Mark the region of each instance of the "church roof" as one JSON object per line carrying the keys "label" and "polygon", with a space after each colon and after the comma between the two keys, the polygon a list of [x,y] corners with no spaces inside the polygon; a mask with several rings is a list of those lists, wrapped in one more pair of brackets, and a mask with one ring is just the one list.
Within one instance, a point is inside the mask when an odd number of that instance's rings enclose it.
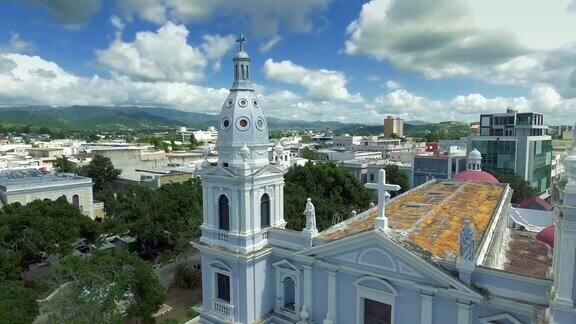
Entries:
{"label": "church roof", "polygon": [[484,171],[472,170],[465,170],[458,172],[453,178],[453,180],[462,181],[470,180],[471,181],[482,181],[490,183],[499,183],[499,182],[493,175],[489,173]]}
{"label": "church roof", "polygon": [[541,278],[550,278],[550,273],[549,269],[552,265],[552,252],[550,247],[540,241],[536,233],[520,230],[507,230],[504,239],[504,243],[505,250],[503,256],[504,258],[502,267],[504,271]]}
{"label": "church roof", "polygon": [[[485,233],[498,211],[498,206],[505,201],[506,184],[468,181],[463,182],[435,180],[427,184],[420,186],[390,200],[386,206],[386,215],[391,229],[436,258],[455,261],[459,250],[458,238],[463,219],[468,218],[473,222],[476,233],[476,245],[481,243]],[[378,212],[376,207],[368,211],[334,226],[320,233],[323,239],[330,241],[339,239],[374,228],[374,220]]]}

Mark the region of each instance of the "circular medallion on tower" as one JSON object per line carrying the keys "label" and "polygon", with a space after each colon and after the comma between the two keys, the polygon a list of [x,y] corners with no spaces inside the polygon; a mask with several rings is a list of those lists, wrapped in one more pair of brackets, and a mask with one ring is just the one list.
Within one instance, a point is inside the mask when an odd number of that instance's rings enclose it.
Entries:
{"label": "circular medallion on tower", "polygon": [[259,117],[256,122],[256,128],[259,130],[263,130],[265,125],[265,122],[263,118],[261,117]]}
{"label": "circular medallion on tower", "polygon": [[241,130],[247,130],[249,127],[249,120],[247,117],[243,116],[239,118],[238,118],[236,122],[236,127]]}
{"label": "circular medallion on tower", "polygon": [[228,130],[230,127],[230,123],[231,125],[230,119],[227,117],[225,117],[221,122],[221,128],[224,130]]}
{"label": "circular medallion on tower", "polygon": [[258,106],[259,108],[259,104],[257,100],[255,99],[253,100],[252,101],[252,105],[257,108]]}
{"label": "circular medallion on tower", "polygon": [[227,107],[229,107],[233,106],[234,102],[235,101],[231,98],[229,99],[228,99],[226,103]]}
{"label": "circular medallion on tower", "polygon": [[244,98],[243,98],[238,101],[238,105],[241,107],[246,107],[248,103],[248,101]]}

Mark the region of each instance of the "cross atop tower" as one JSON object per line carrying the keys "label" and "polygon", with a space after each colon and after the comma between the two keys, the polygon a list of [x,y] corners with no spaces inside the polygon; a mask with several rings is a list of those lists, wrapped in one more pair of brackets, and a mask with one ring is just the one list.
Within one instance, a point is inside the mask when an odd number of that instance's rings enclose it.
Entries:
{"label": "cross atop tower", "polygon": [[237,43],[239,43],[239,50],[240,52],[244,51],[243,44],[246,40],[245,35],[241,33],[237,39],[236,40]]}
{"label": "cross atop tower", "polygon": [[393,191],[397,191],[401,189],[400,185],[388,184],[386,182],[386,176],[384,168],[379,170],[378,182],[374,183],[366,183],[365,187],[369,189],[374,189],[378,191],[378,215],[375,221],[374,227],[385,230],[388,228],[388,220],[385,214],[386,195],[388,190]]}

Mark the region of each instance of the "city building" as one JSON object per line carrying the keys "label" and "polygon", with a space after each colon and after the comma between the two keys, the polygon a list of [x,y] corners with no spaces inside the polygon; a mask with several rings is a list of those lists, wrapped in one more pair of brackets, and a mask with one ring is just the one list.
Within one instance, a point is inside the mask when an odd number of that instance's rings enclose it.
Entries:
{"label": "city building", "polygon": [[385,138],[381,138],[377,136],[366,136],[361,139],[360,144],[356,146],[356,149],[362,151],[378,151],[383,152],[390,148],[396,146],[401,145],[401,140],[399,139]]}
{"label": "city building", "polygon": [[189,131],[185,130],[181,132],[182,138],[182,142],[186,143],[190,143],[191,139],[191,136],[195,136],[194,137],[196,141],[209,142],[215,142],[217,139],[218,133],[215,128],[214,126],[210,126],[206,131],[202,130]]}
{"label": "city building", "polygon": [[391,137],[393,133],[394,134],[398,136],[402,137],[404,136],[403,129],[404,120],[400,118],[393,118],[395,117],[388,115],[384,120],[384,127],[383,132],[385,137]]}
{"label": "city building", "polygon": [[440,151],[439,146],[429,146],[435,148],[435,151],[431,151],[424,153],[416,154],[413,159],[411,166],[411,170],[409,174],[409,182],[410,188],[416,187],[433,179],[440,179],[451,180],[454,175],[461,171],[465,170],[466,166],[466,151],[458,149],[457,147],[451,147],[445,152]]}
{"label": "city building", "polygon": [[64,195],[68,201],[77,207],[86,215],[93,219],[99,215],[103,215],[103,203],[93,202],[92,185],[92,180],[88,178],[66,173],[52,173],[46,174],[34,169],[11,169],[0,171],[0,203],[2,206],[13,203],[18,202],[24,205],[36,200],[41,200],[46,199],[55,200]]}
{"label": "city building", "polygon": [[[218,164],[203,167],[203,220],[201,238],[193,243],[202,257],[202,303],[195,308],[200,314],[192,323],[457,323],[461,324],[514,323],[576,323],[575,255],[576,242],[576,151],[566,159],[570,182],[563,191],[562,217],[556,217],[558,235],[552,256],[550,247],[538,241],[534,233],[510,227],[509,214],[512,191],[507,184],[470,180],[461,181],[435,180],[390,199],[387,191],[397,191],[399,186],[386,183],[384,170],[379,171],[378,182],[366,184],[367,188],[378,190],[378,205],[320,232],[317,228],[314,204],[309,198],[302,208],[306,225],[302,231],[287,230],[283,207],[284,169],[269,162],[266,149],[269,145],[267,123],[249,79],[249,55],[243,50],[243,36],[238,39],[240,47],[234,58],[234,82],[219,117]],[[477,171],[479,156],[472,156],[474,161],[469,167]]]}
{"label": "city building", "polygon": [[334,147],[337,148],[344,148],[350,150],[355,148],[360,145],[362,138],[361,136],[355,136],[347,134],[343,135],[334,137],[333,142]]}
{"label": "city building", "polygon": [[476,149],[482,153],[482,169],[488,171],[509,171],[514,172],[529,183],[541,193],[546,195],[551,185],[552,161],[552,141],[550,136],[546,135],[547,126],[543,122],[543,115],[536,113],[520,113],[508,107],[506,113],[496,114],[484,114],[480,116],[480,136],[469,136],[467,146],[468,150]]}

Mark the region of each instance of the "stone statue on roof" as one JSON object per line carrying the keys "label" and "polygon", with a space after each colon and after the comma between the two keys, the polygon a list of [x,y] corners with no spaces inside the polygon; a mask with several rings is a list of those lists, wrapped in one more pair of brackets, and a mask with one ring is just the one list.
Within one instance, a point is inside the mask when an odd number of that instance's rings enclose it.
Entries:
{"label": "stone statue on roof", "polygon": [[476,250],[475,241],[475,237],[473,225],[469,219],[465,219],[461,228],[459,236],[459,241],[460,249],[459,260],[473,262],[475,255],[475,248]]}
{"label": "stone statue on roof", "polygon": [[316,223],[315,212],[315,208],[312,202],[311,203],[311,198],[307,198],[307,201],[305,209],[304,214],[306,218],[306,226],[304,230],[306,231],[315,232],[317,233]]}

